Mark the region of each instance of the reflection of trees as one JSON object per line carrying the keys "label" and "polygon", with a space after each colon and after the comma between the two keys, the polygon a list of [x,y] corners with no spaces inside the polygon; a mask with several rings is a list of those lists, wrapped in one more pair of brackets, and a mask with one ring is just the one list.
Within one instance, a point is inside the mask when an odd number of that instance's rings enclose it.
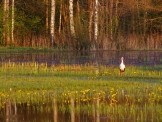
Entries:
{"label": "reflection of trees", "polygon": [[5,107],[5,112],[6,122],[11,122],[13,119],[13,115],[15,118],[15,122],[17,119],[17,106],[15,102],[10,102],[12,101],[8,99],[6,102]]}
{"label": "reflection of trees", "polygon": [[91,64],[95,64],[96,62],[96,60],[99,64],[108,65],[117,65],[119,64],[119,60],[121,56],[124,56],[126,60],[126,64],[132,65],[155,64],[160,64],[160,63],[162,52],[158,51],[119,51],[121,52],[115,51],[97,51],[99,52],[93,51],[95,52],[60,52],[42,53],[15,53],[5,54],[1,54],[0,58],[1,62],[9,62],[7,61],[14,62],[30,62],[47,63],[49,67],[52,64],[75,64],[87,64],[87,63]]}
{"label": "reflection of trees", "polygon": [[71,98],[71,112],[70,110],[71,116],[71,122],[75,122],[75,109],[74,98]]}
{"label": "reflection of trees", "polygon": [[93,106],[92,104],[93,112],[93,118],[96,122],[100,122],[100,101],[98,97],[97,99],[93,101]]}
{"label": "reflection of trees", "polygon": [[55,97],[53,100],[53,110],[54,116],[53,114],[54,122],[58,122],[58,110],[57,101]]}

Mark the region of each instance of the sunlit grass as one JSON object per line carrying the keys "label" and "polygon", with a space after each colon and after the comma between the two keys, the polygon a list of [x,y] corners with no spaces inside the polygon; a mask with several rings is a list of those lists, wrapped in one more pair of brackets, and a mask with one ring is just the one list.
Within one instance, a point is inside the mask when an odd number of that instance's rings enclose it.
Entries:
{"label": "sunlit grass", "polygon": [[[3,108],[7,100],[9,100],[18,103],[26,103],[29,105],[35,103],[39,104],[40,103],[44,104],[50,102],[55,98],[61,106],[59,106],[59,110],[64,110],[68,108],[64,106],[67,106],[71,104],[69,100],[74,99],[76,107],[76,111],[84,111],[92,113],[93,109],[93,103],[96,107],[96,101],[99,100],[99,110],[102,115],[112,114],[112,117],[118,116],[118,118],[126,117],[135,118],[139,117],[140,120],[144,119],[147,116],[151,114],[157,114],[158,120],[162,113],[162,70],[160,70],[161,66],[150,67],[142,66],[134,67],[136,66],[127,66],[125,74],[120,77],[118,66],[98,66],[92,64],[82,65],[55,65],[49,66],[45,63],[43,64],[39,64],[35,62],[27,63],[18,63],[8,62],[6,63],[2,63],[0,69],[0,107]],[[77,105],[84,106],[78,109]],[[157,119],[152,117],[155,121]]]}

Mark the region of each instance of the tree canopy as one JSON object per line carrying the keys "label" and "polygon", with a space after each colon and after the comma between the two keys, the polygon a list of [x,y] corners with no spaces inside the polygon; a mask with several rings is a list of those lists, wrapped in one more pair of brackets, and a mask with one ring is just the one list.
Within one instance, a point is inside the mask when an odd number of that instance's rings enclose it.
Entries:
{"label": "tree canopy", "polygon": [[[124,49],[162,49],[162,0],[2,0],[0,3],[0,46],[20,46],[43,47],[56,47],[70,49],[86,50],[87,49],[104,49],[108,50],[112,49],[116,50]],[[53,35],[53,39],[51,39],[51,29],[54,28]],[[54,40],[52,45],[51,40]],[[55,18],[51,21],[52,17]],[[55,2],[54,6],[52,2]],[[12,39],[12,33],[14,36]]]}

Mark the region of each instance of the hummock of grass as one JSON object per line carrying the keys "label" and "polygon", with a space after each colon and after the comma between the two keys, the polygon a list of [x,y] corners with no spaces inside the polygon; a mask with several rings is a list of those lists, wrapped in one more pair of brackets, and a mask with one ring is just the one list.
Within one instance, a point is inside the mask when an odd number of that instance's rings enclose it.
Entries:
{"label": "hummock of grass", "polygon": [[[120,77],[118,67],[114,66],[109,66],[83,65],[53,65],[48,67],[47,64],[39,64],[35,62],[25,63],[18,63],[8,62],[6,63],[2,63],[0,69],[0,107],[4,107],[6,100],[9,100],[18,103],[25,103],[29,104],[38,103],[43,103],[52,102],[55,98],[59,104],[63,103],[67,105],[71,104],[71,99],[75,100],[76,108],[77,109],[77,104],[88,105],[85,109],[91,111],[93,107],[92,105],[99,101],[100,105],[100,112],[103,114],[111,112],[114,110],[117,112],[113,116],[117,114],[125,116],[129,114],[125,112],[132,111],[131,116],[137,117],[138,111],[141,110],[140,116],[143,117],[148,115],[151,113],[156,113],[159,121],[162,111],[162,73],[161,66],[151,67],[143,67],[127,66],[125,74]],[[79,108],[80,111],[85,108]],[[61,105],[60,110],[63,109]]]}
{"label": "hummock of grass", "polygon": [[28,52],[29,54],[29,52],[33,53],[34,52],[35,53],[36,52],[40,53],[41,52],[45,53],[43,52],[48,52],[61,51],[65,51],[65,49],[62,49],[58,48],[60,49],[56,48],[50,48],[36,47],[19,47],[9,46],[7,47],[0,47],[0,53],[9,53],[7,52],[11,53],[9,52],[14,53],[12,52],[17,53],[21,53]]}
{"label": "hummock of grass", "polygon": [[88,65],[90,64],[84,65],[55,65],[48,67],[47,64],[39,64],[35,62],[27,63],[18,63],[9,62],[5,63],[2,63],[0,69],[0,91],[2,92],[15,94],[21,91],[34,91],[38,92],[42,91],[51,92],[51,91],[57,93],[56,95],[67,93],[71,92],[75,94],[81,92],[91,93],[102,92],[109,92],[113,89],[114,93],[120,92],[116,95],[120,95],[123,92],[131,95],[132,94],[137,96],[140,95],[145,96],[146,92],[148,96],[151,93],[156,93],[160,95],[162,91],[162,71],[157,67],[152,68],[150,67],[140,67],[128,66],[125,73],[121,77],[119,74],[118,67],[112,66],[102,66]]}

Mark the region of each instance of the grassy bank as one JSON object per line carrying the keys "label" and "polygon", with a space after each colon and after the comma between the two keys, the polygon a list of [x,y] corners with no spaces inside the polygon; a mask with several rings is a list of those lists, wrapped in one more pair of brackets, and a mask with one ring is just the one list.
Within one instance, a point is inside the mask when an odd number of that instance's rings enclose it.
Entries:
{"label": "grassy bank", "polygon": [[121,89],[125,90],[130,91],[139,87],[140,89],[151,88],[155,90],[160,89],[161,89],[162,85],[162,73],[161,66],[151,67],[140,67],[128,66],[125,73],[121,77],[119,74],[118,67],[113,66],[105,67],[107,66],[83,65],[55,65],[48,67],[47,64],[43,63],[44,64],[39,64],[35,62],[27,63],[18,63],[8,62],[6,63],[2,63],[0,69],[0,91],[8,91],[11,89],[15,90],[13,91],[22,90],[46,90],[61,91],[65,92],[67,90],[72,91],[88,89],[93,90],[102,90],[104,91],[113,88],[117,90]]}
{"label": "grassy bank", "polygon": [[[130,116],[135,118],[138,116],[138,112],[141,111],[139,117],[144,118],[150,114],[156,114],[158,120],[162,120],[160,117],[162,114],[162,73],[161,66],[151,67],[140,67],[128,66],[124,75],[120,76],[118,67],[112,66],[107,66],[83,65],[55,65],[48,67],[47,64],[38,64],[34,62],[28,63],[16,63],[9,62],[5,63],[2,63],[0,69],[0,107],[3,108],[8,100],[18,103],[36,104],[41,103],[47,103],[53,101],[55,98],[61,106],[59,106],[59,110],[64,111],[67,105],[71,104],[71,99],[75,100],[76,111],[83,111],[93,113],[92,109],[94,104],[99,103],[100,112],[103,114],[110,114],[113,110],[112,116],[119,115],[119,118],[128,116],[129,111],[130,112]],[[87,107],[76,107],[82,105]]]}
{"label": "grassy bank", "polygon": [[[7,46],[9,47],[0,47],[0,53],[11,53],[9,52],[13,53],[17,53],[32,52],[40,52],[38,53],[43,52],[50,52],[63,51],[67,51],[65,52],[70,51],[77,51],[75,50],[74,50],[66,48],[58,48],[60,47],[49,48],[35,47],[13,47]],[[162,51],[162,49],[152,50],[142,49],[144,50],[140,49],[142,50],[136,49],[134,50],[121,50],[124,51]],[[112,51],[120,51],[118,50],[109,50]],[[99,50],[102,51],[106,51],[104,50]],[[96,51],[94,50],[93,50],[91,51]]]}
{"label": "grassy bank", "polygon": [[9,52],[13,53],[17,53],[32,52],[48,52],[59,51],[57,50],[62,51],[65,49],[58,50],[60,49],[54,48],[46,48],[32,47],[0,47],[0,53],[5,53]]}

